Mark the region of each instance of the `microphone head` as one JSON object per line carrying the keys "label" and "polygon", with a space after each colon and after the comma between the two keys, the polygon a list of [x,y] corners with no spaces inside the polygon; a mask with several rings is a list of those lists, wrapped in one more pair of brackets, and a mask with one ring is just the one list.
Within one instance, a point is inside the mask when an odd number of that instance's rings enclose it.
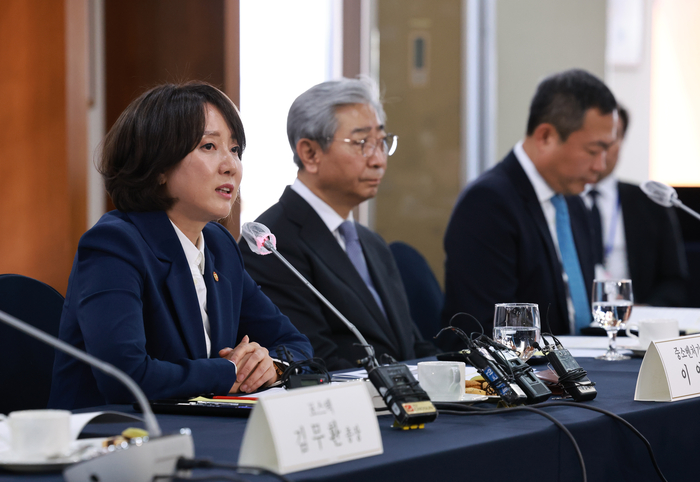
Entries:
{"label": "microphone head", "polygon": [[273,252],[264,245],[268,241],[272,243],[272,247],[276,249],[276,238],[265,225],[255,222],[249,222],[242,225],[241,232],[249,247],[254,253],[261,255],[266,255]]}
{"label": "microphone head", "polygon": [[641,190],[653,201],[665,207],[671,207],[675,204],[677,204],[678,198],[677,192],[672,187],[657,181],[649,180],[640,185]]}

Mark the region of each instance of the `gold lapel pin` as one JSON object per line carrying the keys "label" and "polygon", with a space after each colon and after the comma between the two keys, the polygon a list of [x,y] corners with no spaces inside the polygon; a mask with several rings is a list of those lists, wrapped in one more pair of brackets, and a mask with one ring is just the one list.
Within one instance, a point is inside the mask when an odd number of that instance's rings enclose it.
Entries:
{"label": "gold lapel pin", "polygon": [[219,280],[219,278],[216,272],[213,272],[213,276],[216,282],[220,281]]}

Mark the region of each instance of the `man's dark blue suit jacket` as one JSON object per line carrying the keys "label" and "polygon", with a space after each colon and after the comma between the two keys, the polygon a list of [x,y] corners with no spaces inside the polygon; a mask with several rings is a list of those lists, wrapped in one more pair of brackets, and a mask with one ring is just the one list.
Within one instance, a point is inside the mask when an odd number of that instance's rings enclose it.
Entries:
{"label": "man's dark blue suit jacket", "polygon": [[[338,309],[355,326],[374,349],[378,357],[385,353],[399,360],[404,360],[434,355],[437,350],[433,344],[423,339],[411,317],[404,287],[394,259],[387,245],[379,235],[356,223],[359,238],[370,274],[381,298],[387,317],[383,315],[377,303],[347,255],[316,211],[297,193],[288,186],[278,202],[256,220],[266,225],[276,235],[278,251]],[[251,276],[290,319],[295,326],[310,339],[317,356],[322,357],[330,370],[356,367],[356,361],[367,355],[354,334],[286,267],[276,257],[255,255],[242,240],[242,253]]]}
{"label": "man's dark blue suit jacket", "polygon": [[633,286],[635,302],[657,306],[687,306],[687,284],[689,275],[683,240],[677,216],[673,208],[666,208],[657,204],[648,198],[637,185],[618,181],[618,190],[622,211],[629,273]]}
{"label": "man's dark blue suit jacket", "polygon": [[[501,163],[485,173],[463,191],[452,214],[444,240],[446,254],[445,271],[446,299],[442,322],[445,327],[454,313],[465,312],[476,317],[483,324],[488,336],[492,334],[495,303],[516,302],[530,302],[539,304],[543,331],[547,331],[545,319],[549,310],[548,321],[554,334],[569,333],[569,326],[565,284],[562,277],[562,268],[547,223],[533,187],[512,150]],[[572,229],[586,288],[590,299],[594,269],[590,227],[583,203],[579,196],[567,197]],[[475,324],[463,318],[454,325],[468,327],[470,331],[479,331]],[[462,347],[459,343],[442,342],[445,347]]]}
{"label": "man's dark blue suit jacket", "polygon": [[[298,360],[313,356],[310,343],[262,292],[246,272],[238,246],[231,235],[220,224],[210,223],[203,229],[205,245],[205,281],[207,288],[207,309],[211,331],[211,358],[207,358],[202,319],[191,272],[175,230],[164,212],[128,213],[113,211],[106,214],[81,238],[70,277],[59,333],[61,339],[123,370],[139,384],[149,399],[189,397],[204,393],[227,394],[236,379],[235,365],[217,355],[223,347],[235,347],[245,334],[275,354],[274,347],[284,344]],[[62,353],[56,354],[49,407],[70,409],[131,401],[133,397],[120,382]]]}

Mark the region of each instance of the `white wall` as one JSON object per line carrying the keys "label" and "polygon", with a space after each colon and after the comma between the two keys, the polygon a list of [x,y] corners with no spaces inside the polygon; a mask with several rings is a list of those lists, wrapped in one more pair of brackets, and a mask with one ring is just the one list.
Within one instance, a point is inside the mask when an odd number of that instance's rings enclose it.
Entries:
{"label": "white wall", "polygon": [[90,47],[88,67],[89,85],[89,92],[91,103],[88,108],[87,133],[87,147],[88,151],[87,160],[87,228],[92,227],[106,211],[106,193],[103,180],[96,167],[99,158],[99,151],[105,133],[105,113],[106,109],[105,80],[104,0],[94,0],[89,3],[89,23]]}
{"label": "white wall", "polygon": [[601,78],[605,76],[606,0],[498,0],[496,17],[497,93],[497,123],[496,162],[504,157],[517,141],[523,138],[525,134],[530,101],[540,80],[553,73],[571,68],[582,68]]}
{"label": "white wall", "polygon": [[313,2],[289,2],[285,0],[251,0],[240,2],[240,69],[241,75],[240,110],[246,133],[247,146],[242,158],[243,178],[241,185],[241,223],[252,221],[278,200],[287,185],[295,181],[297,170],[287,138],[286,121],[289,108],[297,96],[316,84],[340,76],[337,58],[339,50],[336,19],[340,5],[334,0],[321,0]]}
{"label": "white wall", "polygon": [[650,178],[676,186],[700,186],[700,31],[698,27],[700,20],[700,0],[654,0],[653,5],[653,20],[651,42],[651,76],[649,156]]}
{"label": "white wall", "polygon": [[[641,41],[641,53],[639,61],[626,65],[608,60],[605,79],[617,99],[630,112],[630,123],[624,143],[621,148],[619,161],[615,174],[621,179],[632,182],[639,183],[649,179],[650,135],[651,59],[652,17],[652,5],[655,0],[633,0],[641,3],[643,19]],[[624,8],[626,1],[609,1],[611,7],[617,3]],[[627,12],[627,15],[635,15],[634,8],[632,5],[633,12]]]}

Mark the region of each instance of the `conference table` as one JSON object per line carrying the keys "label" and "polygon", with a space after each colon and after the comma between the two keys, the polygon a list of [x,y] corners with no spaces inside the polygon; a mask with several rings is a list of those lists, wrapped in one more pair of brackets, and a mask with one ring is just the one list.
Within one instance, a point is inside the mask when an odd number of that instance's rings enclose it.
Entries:
{"label": "conference table", "polygon": [[[549,420],[537,414],[503,409],[496,414],[463,416],[444,413],[422,429],[404,431],[391,428],[391,416],[378,416],[384,454],[286,475],[292,481],[438,481],[449,480],[482,481],[582,481],[581,469],[574,449],[568,437]],[[569,429],[580,446],[585,462],[589,481],[659,481],[643,442],[621,423],[605,415],[579,408],[584,405],[605,409],[622,417],[636,427],[650,442],[661,469],[669,481],[700,481],[700,465],[695,462],[700,436],[700,398],[673,402],[634,402],[634,394],[641,358],[611,362],[582,357],[577,360],[596,384],[598,395],[595,400],[581,404],[572,403],[568,406],[542,408]],[[164,433],[173,432],[185,427],[191,428],[197,457],[206,457],[218,462],[236,464],[247,419],[203,416],[157,415]],[[0,471],[0,482],[26,480],[63,481],[61,474],[16,474]],[[127,426],[118,425],[89,425],[86,430],[94,434],[113,435]],[[130,406],[113,405],[97,409],[136,413]],[[248,480],[275,480],[268,477],[245,476]],[[496,408],[496,404],[483,402],[479,407]],[[211,472],[197,470],[196,476],[205,476]]]}

